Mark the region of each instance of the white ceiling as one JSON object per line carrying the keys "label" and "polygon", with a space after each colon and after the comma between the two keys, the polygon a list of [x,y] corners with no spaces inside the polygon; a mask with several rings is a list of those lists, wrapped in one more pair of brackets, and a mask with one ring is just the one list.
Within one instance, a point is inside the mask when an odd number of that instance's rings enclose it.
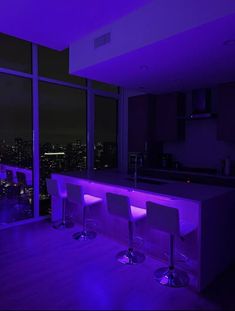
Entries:
{"label": "white ceiling", "polygon": [[7,34],[52,48],[60,50],[67,48],[72,41],[76,40],[93,31],[139,8],[151,0],[88,0],[0,0],[0,31]]}
{"label": "white ceiling", "polygon": [[[78,75],[130,88],[139,88],[148,92],[164,92],[209,86],[222,82],[235,81],[235,45],[225,45],[223,41],[235,39],[235,0],[142,0],[128,1],[124,0],[6,0],[0,0],[0,7],[1,16],[0,21],[0,31],[4,33],[59,50],[63,49],[76,42],[81,42],[90,36],[94,39],[94,35],[100,29],[107,27],[112,30],[114,24],[125,19],[125,23],[119,32],[122,39],[122,49],[105,56],[105,50],[95,55],[90,54],[91,60],[96,57],[95,61],[90,61],[85,65],[74,71]],[[155,37],[151,42],[149,28],[150,14],[147,9],[153,4],[157,5],[158,18],[154,20],[151,30]],[[129,33],[128,17],[134,14],[138,17],[138,12],[143,13],[136,21],[136,25],[141,24],[144,31],[137,27]],[[88,56],[87,49],[81,50],[74,58],[80,59]],[[128,43],[134,39],[138,42],[142,40],[145,44],[132,46]],[[168,31],[167,35],[159,37],[159,28],[161,32]],[[176,18],[172,20],[171,16],[176,11]],[[197,10],[193,9],[196,4]]]}
{"label": "white ceiling", "polygon": [[235,39],[235,14],[220,19],[170,37],[130,52],[93,65],[82,68],[76,72],[83,76],[131,88],[138,88],[146,92],[153,92],[158,93],[204,87],[210,87],[223,82],[235,81],[235,44],[231,45],[224,44],[226,40]]}

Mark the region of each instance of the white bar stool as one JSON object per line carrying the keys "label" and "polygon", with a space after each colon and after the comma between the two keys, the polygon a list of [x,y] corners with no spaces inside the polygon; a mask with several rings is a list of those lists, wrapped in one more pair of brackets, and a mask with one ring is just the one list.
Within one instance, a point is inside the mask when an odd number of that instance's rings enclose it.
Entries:
{"label": "white bar stool", "polygon": [[48,179],[47,177],[46,182],[47,188],[48,194],[49,194],[53,197],[58,198],[62,200],[62,222],[53,226],[54,229],[61,229],[70,228],[74,225],[73,224],[72,222],[66,222],[65,205],[66,200],[67,196],[66,192],[59,189],[59,186],[57,180],[53,179]]}
{"label": "white bar stool", "polygon": [[122,195],[111,193],[106,193],[107,205],[108,210],[110,214],[117,217],[128,220],[129,244],[129,246],[127,250],[122,251],[117,254],[117,260],[124,264],[133,264],[142,263],[145,259],[145,255],[140,252],[134,250],[133,246],[134,230],[134,223],[143,218],[146,217],[146,210],[135,206],[130,205],[129,197]]}
{"label": "white bar stool", "polygon": [[188,223],[180,223],[179,212],[177,208],[170,207],[162,205],[152,202],[146,202],[147,212],[147,219],[149,224],[154,228],[160,231],[165,232],[170,234],[170,246],[169,267],[164,267],[156,270],[154,274],[157,280],[163,285],[171,287],[183,287],[188,285],[189,279],[187,273],[181,270],[175,268],[174,263],[174,240],[175,236],[182,238],[193,231],[195,229],[195,225]]}
{"label": "white bar stool", "polygon": [[92,231],[88,231],[86,227],[86,212],[87,208],[96,204],[102,203],[103,200],[101,198],[86,194],[83,193],[83,189],[82,186],[73,184],[66,183],[67,191],[67,197],[68,201],[77,205],[82,208],[83,218],[83,228],[81,232],[78,232],[73,234],[73,238],[77,240],[90,240],[95,238],[96,236],[96,232]]}

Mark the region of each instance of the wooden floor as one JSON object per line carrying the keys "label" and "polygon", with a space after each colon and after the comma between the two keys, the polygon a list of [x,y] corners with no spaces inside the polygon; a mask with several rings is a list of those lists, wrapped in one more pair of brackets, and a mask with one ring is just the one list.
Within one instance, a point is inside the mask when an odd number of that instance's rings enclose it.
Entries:
{"label": "wooden floor", "polygon": [[3,226],[17,221],[21,221],[27,219],[32,218],[33,216],[32,206],[25,200],[14,198],[9,199],[5,197],[1,198],[0,199],[0,226]]}
{"label": "wooden floor", "polygon": [[[209,310],[221,310],[228,309],[233,310],[235,300],[233,287],[229,277],[225,275],[203,294],[199,295],[190,288],[177,289],[167,288],[160,285],[154,280],[153,271],[161,264],[149,256],[143,264],[134,266],[125,266],[115,261],[115,255],[118,251],[124,249],[122,245],[100,234],[95,240],[87,242],[77,242],[70,237],[78,228],[67,229],[66,231],[53,230],[48,222],[44,221],[20,226],[0,231],[0,310],[95,310],[116,310],[145,310],[149,309],[160,310],[168,309]],[[233,269],[228,275],[232,274],[234,280],[235,272]]]}

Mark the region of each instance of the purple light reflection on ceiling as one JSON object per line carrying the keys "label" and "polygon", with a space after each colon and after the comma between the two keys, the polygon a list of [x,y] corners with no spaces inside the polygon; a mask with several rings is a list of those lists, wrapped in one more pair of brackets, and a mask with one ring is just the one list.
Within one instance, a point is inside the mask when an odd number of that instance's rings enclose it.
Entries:
{"label": "purple light reflection on ceiling", "polygon": [[[210,87],[217,84],[235,80],[235,60],[234,55],[235,49],[235,45],[227,46],[223,43],[229,38],[234,38],[235,18],[235,13],[225,17],[184,32],[175,35],[164,40],[154,42],[154,43],[113,58],[111,54],[109,60],[97,62],[96,64],[82,68],[76,72],[78,75],[129,88],[134,88],[143,87],[146,92],[161,93],[168,92],[189,90],[193,88]],[[148,68],[145,70],[141,69],[144,64]]]}
{"label": "purple light reflection on ceiling", "polygon": [[36,1],[28,0],[2,0],[0,6],[1,15],[0,22],[0,31],[7,34],[52,48],[60,50],[67,48],[70,42],[76,40],[100,27],[112,22],[121,17],[137,9],[152,0],[137,0],[133,1],[119,0],[112,0],[114,1],[104,0],[99,1],[93,0],[88,0],[84,1],[74,0],[66,1],[68,0],[40,0]]}

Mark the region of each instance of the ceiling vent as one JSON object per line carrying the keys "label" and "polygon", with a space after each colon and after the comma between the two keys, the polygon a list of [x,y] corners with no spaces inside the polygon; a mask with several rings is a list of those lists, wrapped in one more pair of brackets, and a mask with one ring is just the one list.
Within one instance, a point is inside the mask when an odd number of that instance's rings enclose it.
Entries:
{"label": "ceiling vent", "polygon": [[110,33],[106,33],[94,39],[94,47],[95,49],[107,44],[110,43],[111,39],[111,33],[109,32]]}

